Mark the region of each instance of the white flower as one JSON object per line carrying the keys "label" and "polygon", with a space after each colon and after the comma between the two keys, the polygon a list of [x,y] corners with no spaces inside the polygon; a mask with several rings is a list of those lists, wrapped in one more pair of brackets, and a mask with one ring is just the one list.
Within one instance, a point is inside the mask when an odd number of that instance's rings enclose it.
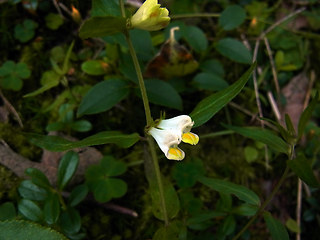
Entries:
{"label": "white flower", "polygon": [[167,158],[171,160],[182,160],[186,154],[178,147],[181,141],[188,143],[192,145],[196,145],[199,141],[199,137],[195,134],[190,132],[191,129],[194,124],[191,118],[187,115],[181,115],[170,119],[161,120],[157,126],[153,127],[149,130],[149,134],[153,136],[160,148],[164,153]]}
{"label": "white flower", "polygon": [[149,31],[154,31],[159,30],[165,27],[169,24],[170,20],[170,17],[168,16],[169,12],[166,8],[160,8],[160,3],[159,5],[157,0],[146,0],[133,16],[132,16],[130,20],[131,22],[131,27],[136,28],[137,28]]}

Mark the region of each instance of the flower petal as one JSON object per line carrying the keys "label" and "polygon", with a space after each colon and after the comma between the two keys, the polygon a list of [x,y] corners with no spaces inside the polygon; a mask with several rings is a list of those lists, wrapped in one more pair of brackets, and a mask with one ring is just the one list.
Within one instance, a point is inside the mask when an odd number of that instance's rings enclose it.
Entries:
{"label": "flower petal", "polygon": [[182,141],[189,144],[194,145],[196,145],[199,141],[199,139],[198,135],[195,134],[191,132],[187,132],[189,133],[184,133],[182,136]]}
{"label": "flower petal", "polygon": [[166,155],[167,158],[171,160],[176,160],[180,161],[184,159],[185,155],[185,154],[180,148],[176,147],[170,147]]}

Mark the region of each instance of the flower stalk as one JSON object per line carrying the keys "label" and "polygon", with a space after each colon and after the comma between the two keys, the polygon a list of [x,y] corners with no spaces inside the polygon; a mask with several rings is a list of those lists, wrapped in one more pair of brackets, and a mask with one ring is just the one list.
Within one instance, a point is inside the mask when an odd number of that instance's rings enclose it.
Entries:
{"label": "flower stalk", "polygon": [[[130,54],[132,58],[137,76],[143,102],[146,118],[147,126],[151,126],[153,122],[150,109],[149,102],[143,77],[139,62],[130,37],[128,30],[127,29],[124,33],[129,49]],[[155,173],[159,191],[161,206],[163,212],[164,220],[166,227],[169,223],[169,221],[164,194],[164,190],[158,161],[153,140],[149,135],[147,138],[150,150],[153,163],[153,166]],[[122,15],[125,19],[126,16],[125,13],[124,4],[123,0],[119,0]]]}

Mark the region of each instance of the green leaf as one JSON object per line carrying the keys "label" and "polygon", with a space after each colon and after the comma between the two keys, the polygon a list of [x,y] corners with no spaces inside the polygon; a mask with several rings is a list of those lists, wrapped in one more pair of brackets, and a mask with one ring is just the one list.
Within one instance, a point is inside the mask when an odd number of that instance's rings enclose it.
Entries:
{"label": "green leaf", "polygon": [[60,213],[60,207],[59,196],[56,194],[51,194],[46,200],[44,206],[43,212],[45,221],[50,225],[56,223],[59,217]]}
{"label": "green leaf", "polygon": [[246,17],[246,13],[244,9],[241,6],[237,5],[230,5],[222,12],[219,18],[219,25],[225,30],[231,30],[236,28],[241,25],[244,21]]}
{"label": "green leaf", "polygon": [[239,93],[242,89],[248,80],[251,74],[256,66],[255,62],[237,81],[227,88],[217,93],[215,93],[206,98],[199,102],[190,115],[194,122],[195,122],[194,127],[200,126],[205,123],[210,119]]}
{"label": "green leaf", "polygon": [[32,201],[27,199],[22,199],[18,204],[18,209],[21,214],[28,219],[34,221],[40,221],[42,218],[42,211],[38,205]]}
{"label": "green leaf", "polygon": [[36,96],[54,87],[59,85],[59,79],[52,79],[52,81],[48,82],[46,82],[43,86],[36,90],[23,96],[24,97],[31,97]]}
{"label": "green leaf", "polygon": [[252,56],[249,50],[239,41],[235,39],[229,38],[226,38],[219,40],[216,46],[217,51],[224,56],[236,62],[241,63],[250,64],[252,61]]}
{"label": "green leaf", "polygon": [[50,189],[51,187],[51,185],[48,179],[44,173],[39,170],[35,168],[29,168],[25,170],[25,174],[31,177],[32,182],[37,185],[37,186],[42,187],[46,189]]}
{"label": "green leaf", "polygon": [[149,101],[155,104],[180,110],[182,110],[182,100],[180,96],[177,92],[170,84],[160,80],[154,79],[149,79],[145,81],[145,85],[149,99]]}
{"label": "green leaf", "polygon": [[47,196],[47,191],[44,189],[35,184],[30,180],[25,180],[21,182],[19,187],[18,190],[21,196],[24,198],[31,200],[41,201],[45,199]]}
{"label": "green leaf", "polygon": [[76,121],[72,123],[71,124],[71,129],[75,131],[82,132],[90,131],[92,129],[92,125],[89,121],[85,120],[78,120],[80,121]]}
{"label": "green leaf", "polygon": [[93,0],[92,3],[91,17],[92,16],[119,16],[121,15],[119,3],[117,0]]}
{"label": "green leaf", "polygon": [[[6,202],[0,205],[0,222],[3,221],[12,219],[16,217],[16,210],[14,204],[11,202]],[[1,237],[1,230],[0,231],[0,239]],[[0,228],[1,229],[1,226]]]}
{"label": "green leaf", "polygon": [[207,211],[207,212],[199,214],[198,214],[195,216],[187,219],[187,225],[189,226],[202,223],[214,218],[220,218],[224,216],[226,216],[227,213],[226,212],[214,211]]}
{"label": "green leaf", "polygon": [[218,60],[214,59],[210,59],[200,64],[200,69],[204,72],[208,73],[212,73],[221,77],[222,78],[225,74],[225,72],[223,66]]}
{"label": "green leaf", "polygon": [[257,159],[258,155],[258,152],[256,148],[249,146],[247,146],[244,148],[244,152],[245,158],[248,163],[252,163],[253,162]]}
{"label": "green leaf", "polygon": [[103,203],[103,202],[107,202],[111,200],[113,198],[118,198],[123,196],[127,191],[127,185],[123,180],[115,178],[111,178],[107,177],[106,178],[102,178],[97,180],[92,181],[88,181],[89,188],[90,188],[93,193],[96,200]]}
{"label": "green leaf", "polygon": [[126,172],[127,168],[126,164],[120,161],[115,160],[112,156],[107,156],[103,158],[102,157],[99,168],[100,167],[103,168],[105,172],[104,173],[108,176],[112,177],[113,176],[117,176],[122,174]]}
{"label": "green leaf", "polygon": [[14,37],[20,41],[21,42],[26,42],[30,40],[34,37],[35,33],[34,29],[38,27],[38,24],[32,20],[31,19],[27,19],[21,24],[17,24],[14,29]]}
{"label": "green leaf", "polygon": [[291,119],[289,115],[286,112],[285,117],[285,121],[287,130],[290,136],[294,137],[296,136],[296,132]]}
{"label": "green leaf", "polygon": [[273,240],[289,240],[289,236],[286,229],[279,220],[273,218],[271,214],[269,212],[265,212],[263,215],[264,219],[271,234]]}
{"label": "green leaf", "polygon": [[269,130],[256,127],[238,127],[224,124],[222,125],[229,129],[235,131],[235,132],[244,136],[263,143],[265,144],[272,149],[277,152],[288,154],[289,150],[289,145],[279,137]]}
{"label": "green leaf", "polygon": [[89,190],[87,185],[86,184],[83,184],[76,186],[72,191],[68,200],[69,204],[71,207],[75,207],[77,205],[83,200],[84,200],[87,195]]}
{"label": "green leaf", "polygon": [[215,74],[211,73],[207,73],[201,72],[203,73],[198,73],[194,78],[193,80],[195,84],[198,88],[206,90],[217,91],[222,90],[228,87],[229,85],[226,81],[219,76]]}
{"label": "green leaf", "polygon": [[57,178],[57,183],[59,190],[63,190],[67,184],[71,179],[76,171],[77,168],[79,163],[79,157],[77,153],[72,151],[69,151],[61,158],[58,169]]}
{"label": "green leaf", "polygon": [[221,230],[224,234],[225,235],[229,235],[234,232],[236,225],[236,223],[235,219],[233,215],[228,215],[230,216],[227,216],[223,222],[221,229]]}
{"label": "green leaf", "polygon": [[232,213],[235,214],[242,216],[254,216],[256,213],[258,209],[258,206],[254,206],[250,204],[243,204],[239,206],[232,209]]}
{"label": "green leaf", "polygon": [[78,110],[77,115],[80,116],[87,114],[94,114],[106,111],[112,108],[116,104],[127,96],[129,92],[129,88],[127,83],[125,81],[117,79],[108,79],[110,80],[103,81],[99,83],[92,87],[89,91],[84,97],[81,102]]}
{"label": "green leaf", "polygon": [[78,211],[76,209],[72,208],[68,208],[67,211],[62,212],[59,219],[60,225],[64,232],[68,234],[72,234],[76,233],[80,230],[81,224],[81,218]]}
{"label": "green leaf", "polygon": [[318,91],[316,95],[314,98],[311,102],[303,112],[299,120],[298,127],[298,139],[300,139],[303,134],[303,133],[308,122],[311,117],[312,113],[314,110],[319,100],[319,94]]}
{"label": "green leaf", "polygon": [[236,184],[223,180],[204,177],[203,177],[199,179],[201,183],[216,191],[227,194],[233,194],[238,198],[241,200],[245,201],[247,203],[260,206],[260,200],[259,198],[254,192],[247,188],[243,186]]}
{"label": "green leaf", "polygon": [[46,25],[47,27],[52,30],[56,30],[63,24],[63,20],[61,16],[58,14],[50,13],[45,17]]}
{"label": "green leaf", "polygon": [[82,71],[83,71],[88,74],[91,75],[97,76],[107,74],[109,70],[109,65],[105,61],[99,60],[88,60],[84,62],[83,62],[81,66]]}
{"label": "green leaf", "polygon": [[30,142],[42,148],[46,149],[50,151],[63,151],[70,150],[76,148],[80,148],[89,146],[106,144],[111,143],[118,145],[120,147],[127,148],[131,146],[136,143],[139,139],[139,134],[135,133],[128,135],[115,131],[104,131],[91,136],[79,141],[71,141],[58,136],[51,136],[36,134],[31,133],[26,135]]}
{"label": "green leaf", "polygon": [[8,221],[0,222],[0,239],[12,240],[16,240],[20,239],[27,240],[68,240],[63,235],[53,229],[45,227],[28,221],[18,220],[11,220],[13,221]]}
{"label": "green leaf", "polygon": [[195,26],[186,26],[182,28],[182,32],[183,36],[185,39],[196,52],[202,52],[206,50],[208,46],[208,41],[204,32],[199,28]]}
{"label": "green leaf", "polygon": [[295,159],[287,161],[288,166],[293,170],[300,179],[310,186],[313,187],[317,188],[320,187],[319,183],[316,178],[308,161],[304,155],[300,155],[295,158]]}
{"label": "green leaf", "polygon": [[301,232],[300,228],[298,224],[294,219],[290,218],[286,221],[286,227],[291,231],[295,233],[299,233]]}
{"label": "green leaf", "polygon": [[175,165],[174,169],[173,170],[173,178],[176,180],[177,184],[180,188],[184,188],[193,187],[197,181],[200,176],[203,176],[204,172],[204,168],[201,161],[198,162],[182,162],[179,164]]}
{"label": "green leaf", "polygon": [[158,229],[154,235],[152,239],[153,240],[185,240],[187,231],[186,227],[183,223],[176,221],[172,222],[170,222],[168,226],[164,226]]}
{"label": "green leaf", "polygon": [[[167,182],[169,183],[165,183],[163,188],[165,203],[166,204],[167,216],[171,219],[175,217],[178,213],[180,209],[180,204],[178,196],[174,188],[171,183]],[[161,206],[160,194],[158,189],[159,188],[154,186],[150,188],[151,192],[152,202],[152,210],[155,217],[161,220],[164,220],[164,215],[163,210]]]}
{"label": "green leaf", "polygon": [[117,176],[124,173],[127,169],[125,164],[119,161],[116,161],[112,156],[104,157],[98,165],[93,165],[88,168],[85,175],[89,188],[94,192],[95,199],[101,202],[107,202],[113,198],[117,198],[122,196],[126,193],[127,189],[127,185],[124,181],[120,179],[112,178],[113,176]]}
{"label": "green leaf", "polygon": [[16,63],[10,60],[4,63],[0,68],[0,86],[4,88],[4,89],[8,89],[12,90],[17,91],[21,89],[23,85],[23,83],[22,79],[29,78],[31,74],[31,72],[28,68],[28,66],[24,63],[20,62],[16,64]]}
{"label": "green leaf", "polygon": [[84,39],[86,38],[93,37],[101,37],[115,34],[120,32],[124,32],[126,29],[126,19],[122,17],[108,16],[104,17],[93,17],[84,22],[80,29],[79,36]]}

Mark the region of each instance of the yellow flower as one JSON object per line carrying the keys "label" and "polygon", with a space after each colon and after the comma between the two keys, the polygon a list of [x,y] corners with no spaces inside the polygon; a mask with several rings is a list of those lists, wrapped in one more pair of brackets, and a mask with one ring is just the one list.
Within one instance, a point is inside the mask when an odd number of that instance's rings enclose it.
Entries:
{"label": "yellow flower", "polygon": [[161,120],[157,126],[153,127],[149,130],[149,134],[151,134],[156,141],[160,148],[164,153],[167,158],[171,160],[184,160],[185,154],[178,146],[181,141],[192,145],[196,145],[199,141],[199,137],[195,134],[190,131],[194,123],[191,118],[187,115],[181,115],[170,119]]}
{"label": "yellow flower", "polygon": [[169,12],[166,8],[160,8],[160,4],[157,3],[157,0],[146,0],[134,15],[130,18],[131,23],[131,27],[136,28],[137,28],[149,31],[154,31],[159,30],[167,26],[168,25],[170,21],[170,17],[168,16]]}

